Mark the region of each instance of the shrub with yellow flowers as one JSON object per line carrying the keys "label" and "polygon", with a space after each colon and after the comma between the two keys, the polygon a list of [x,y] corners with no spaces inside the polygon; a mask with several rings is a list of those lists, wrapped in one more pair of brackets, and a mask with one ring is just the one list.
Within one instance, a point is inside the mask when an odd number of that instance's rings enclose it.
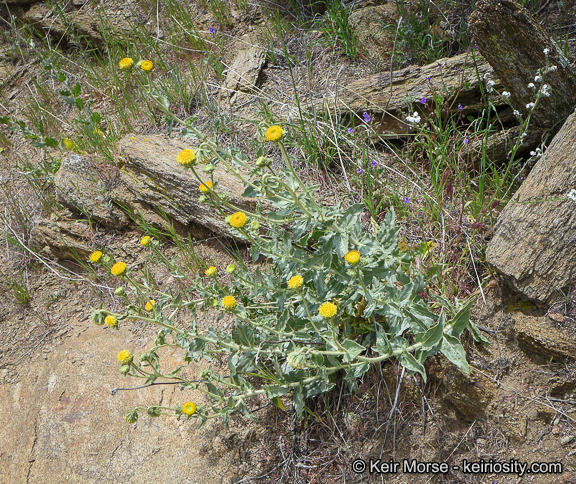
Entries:
{"label": "shrub with yellow flowers", "polygon": [[[258,126],[263,145],[252,161],[235,150],[227,150],[189,124],[183,132],[197,143],[174,158],[202,187],[211,187],[199,194],[228,225],[235,236],[249,244],[252,260],[266,259],[267,264],[250,266],[240,258],[225,269],[212,266],[188,281],[192,289],[180,294],[156,293],[154,308],[131,305],[116,319],[137,318],[160,327],[154,346],[137,360],[126,351],[118,356],[123,374],[154,381],[175,381],[184,389],[201,390],[207,397],[204,403],[182,402],[176,408],[155,407],[154,415],[171,413],[201,421],[220,416],[227,422],[229,414],[237,412],[254,419],[252,408],[261,406],[263,397],[282,409],[290,397],[298,419],[303,416],[307,399],[332,390],[338,381],[344,381],[352,390],[372,365],[395,358],[408,371],[427,379],[425,361],[439,352],[464,371],[468,371],[465,351],[460,341],[463,332],[469,328],[477,341],[487,342],[469,319],[472,301],[452,303],[429,292],[425,279],[412,262],[408,251],[400,251],[399,230],[392,209],[379,225],[374,221],[367,231],[360,218],[365,208],[362,204],[325,206],[316,201],[313,193],[318,187],[306,185],[298,176],[285,146],[289,134],[280,126]],[[217,185],[216,170],[203,170],[211,176],[209,182],[196,163],[197,155],[200,163],[221,164],[245,185],[244,196],[263,202],[250,209],[234,205]],[[161,347],[180,347],[187,364],[200,364],[193,377],[180,375],[180,368],[170,372],[161,370]],[[208,328],[198,322],[207,311],[216,311],[231,321],[231,329]],[[278,149],[286,167],[275,170],[270,162],[263,163],[265,148]],[[185,307],[192,315],[187,325],[175,324],[170,318]],[[227,374],[219,374],[214,367],[201,369],[200,361],[224,361]],[[127,414],[127,421],[134,422],[139,411],[151,413],[146,407],[138,407]],[[186,274],[177,274],[171,268],[173,276],[185,279]],[[115,271],[111,272],[123,275],[126,265]],[[143,298],[150,299],[151,294],[141,294]]]}

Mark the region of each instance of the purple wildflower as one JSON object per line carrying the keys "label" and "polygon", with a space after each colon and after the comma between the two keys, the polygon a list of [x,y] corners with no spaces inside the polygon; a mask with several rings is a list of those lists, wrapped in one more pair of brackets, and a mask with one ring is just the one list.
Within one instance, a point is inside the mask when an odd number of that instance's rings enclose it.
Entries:
{"label": "purple wildflower", "polygon": [[430,76],[426,78],[428,79],[426,80],[431,81],[432,79],[432,77]]}
{"label": "purple wildflower", "polygon": [[407,204],[410,202],[410,198],[409,197],[405,197],[403,200],[404,203]]}
{"label": "purple wildflower", "polygon": [[468,144],[469,143],[469,139],[467,136],[464,140],[464,144]]}
{"label": "purple wildflower", "polygon": [[212,34],[216,33],[215,32],[215,29],[212,27],[209,28],[209,33]]}
{"label": "purple wildflower", "polygon": [[459,110],[462,110],[463,108],[463,106],[459,103],[457,107],[458,107]]}
{"label": "purple wildflower", "polygon": [[478,46],[476,45],[473,46],[474,50],[478,51],[476,50],[478,50]]}
{"label": "purple wildflower", "polygon": [[352,127],[351,126],[348,130],[348,133],[353,133],[354,131]]}
{"label": "purple wildflower", "polygon": [[373,167],[376,167],[377,165],[377,163],[374,159],[371,163],[372,168]]}
{"label": "purple wildflower", "polygon": [[426,104],[427,100],[426,97],[422,97],[420,101],[421,104]]}
{"label": "purple wildflower", "polygon": [[361,174],[362,173],[362,169],[360,168],[357,169],[357,174]]}
{"label": "purple wildflower", "polygon": [[368,123],[372,120],[371,119],[370,115],[366,112],[364,112],[363,115],[364,120],[367,124]]}

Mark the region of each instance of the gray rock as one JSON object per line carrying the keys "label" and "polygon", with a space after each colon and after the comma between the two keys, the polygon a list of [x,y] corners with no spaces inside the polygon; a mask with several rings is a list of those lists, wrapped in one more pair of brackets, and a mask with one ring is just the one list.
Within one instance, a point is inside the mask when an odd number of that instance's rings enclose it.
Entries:
{"label": "gray rock", "polygon": [[576,284],[576,202],[567,196],[576,186],[576,114],[572,114],[568,119],[540,160],[536,164],[527,178],[500,215],[494,230],[494,236],[487,246],[486,259],[502,275],[505,282],[524,297],[538,303],[550,303],[563,297]]}
{"label": "gray rock", "polygon": [[[395,3],[385,3],[387,4],[376,6],[369,6],[353,11],[349,18],[348,22],[350,27],[357,39],[359,48],[364,52],[369,59],[375,62],[381,62],[388,61],[394,45],[395,31],[395,26],[398,16],[397,8]],[[388,27],[392,24],[392,28]]]}
{"label": "gray rock", "polygon": [[265,56],[263,51],[258,45],[254,45],[239,51],[230,66],[224,85],[221,90],[221,99],[229,98],[231,104],[235,102],[239,92],[250,92],[257,86],[261,71],[265,64]]}

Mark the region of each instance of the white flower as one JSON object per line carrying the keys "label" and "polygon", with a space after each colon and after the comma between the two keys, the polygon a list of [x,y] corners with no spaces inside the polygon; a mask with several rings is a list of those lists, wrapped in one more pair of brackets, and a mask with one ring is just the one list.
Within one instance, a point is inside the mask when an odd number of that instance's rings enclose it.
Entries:
{"label": "white flower", "polygon": [[548,84],[544,84],[541,89],[541,94],[546,97],[549,97],[550,95],[550,90],[549,92],[550,87]]}
{"label": "white flower", "polygon": [[420,122],[422,120],[417,112],[414,112],[412,116],[408,116],[406,119],[408,122],[412,124],[416,123],[416,124]]}
{"label": "white flower", "polygon": [[543,51],[544,54],[547,55],[549,54],[549,49],[547,48],[546,47]]}
{"label": "white flower", "polygon": [[534,107],[536,105],[533,103],[528,103],[526,106],[527,109],[530,109]]}
{"label": "white flower", "polygon": [[576,203],[576,190],[574,189],[572,189],[567,195],[568,198],[572,200],[572,201]]}
{"label": "white flower", "polygon": [[539,82],[541,81],[541,77],[540,75],[536,75],[534,79],[535,82]]}
{"label": "white flower", "polygon": [[525,132],[521,134],[521,137],[524,138],[527,136],[527,133]]}
{"label": "white flower", "polygon": [[511,97],[511,96],[510,92],[506,91],[503,91],[502,93],[502,97],[506,98],[507,99]]}
{"label": "white flower", "polygon": [[489,80],[488,83],[489,86],[493,86],[495,85],[495,81],[491,80]]}
{"label": "white flower", "polygon": [[518,110],[514,110],[513,113],[514,116],[518,117],[520,116],[520,112]]}
{"label": "white flower", "polygon": [[528,84],[528,88],[534,88],[535,86],[532,82]]}
{"label": "white flower", "polygon": [[550,67],[548,70],[552,72],[557,70],[557,66],[555,65],[551,66]]}

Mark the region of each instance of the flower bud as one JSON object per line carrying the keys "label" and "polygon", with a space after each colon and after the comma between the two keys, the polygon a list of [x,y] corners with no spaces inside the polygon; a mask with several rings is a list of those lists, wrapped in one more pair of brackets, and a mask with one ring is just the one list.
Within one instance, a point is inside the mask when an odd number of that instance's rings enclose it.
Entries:
{"label": "flower bud", "polygon": [[260,156],[256,161],[256,166],[259,167],[266,167],[271,165],[272,161],[270,158],[264,156]]}
{"label": "flower bud", "polygon": [[199,198],[199,202],[201,203],[205,203],[208,200],[206,196],[205,195],[201,195]]}
{"label": "flower bud", "polygon": [[136,410],[132,411],[130,411],[126,413],[124,417],[125,421],[129,424],[133,424],[133,423],[137,422],[138,418],[138,414]]}
{"label": "flower bud", "polygon": [[236,271],[236,266],[233,264],[229,264],[226,269],[226,270],[228,273],[232,273]]}
{"label": "flower bud", "polygon": [[210,174],[215,171],[215,166],[210,163],[207,163],[204,168],[203,171],[208,174]]}
{"label": "flower bud", "polygon": [[147,408],[147,412],[150,417],[158,417],[161,413],[161,408],[158,406],[151,406]]}
{"label": "flower bud", "polygon": [[122,365],[119,370],[121,374],[125,376],[129,373],[130,369],[130,365]]}
{"label": "flower bud", "polygon": [[125,296],[126,294],[125,288],[121,286],[115,289],[115,294],[118,296]]}

